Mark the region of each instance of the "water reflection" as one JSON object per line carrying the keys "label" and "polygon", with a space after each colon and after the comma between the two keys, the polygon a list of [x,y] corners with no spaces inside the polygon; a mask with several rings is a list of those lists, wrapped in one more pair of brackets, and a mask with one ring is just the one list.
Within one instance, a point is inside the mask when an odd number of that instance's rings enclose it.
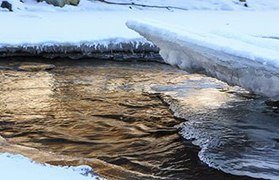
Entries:
{"label": "water reflection", "polygon": [[53,101],[52,94],[53,96],[53,90],[54,78],[50,73],[46,72],[40,72],[34,73],[26,72],[9,71],[5,72],[2,72],[0,78],[0,92],[1,90],[0,99],[0,111],[10,112],[13,114],[19,114],[21,113],[30,115],[30,113],[32,114],[35,112],[40,112],[44,109],[47,110],[51,109],[51,104]]}
{"label": "water reflection", "polygon": [[[95,163],[91,164],[96,172],[106,177],[120,179],[149,179],[216,178],[234,178],[234,177],[212,169],[199,161],[197,154],[199,149],[188,142],[184,142],[177,132],[175,126],[183,121],[174,117],[159,95],[152,91],[152,87],[172,85],[173,90],[176,84],[181,84],[185,81],[191,82],[196,79],[207,79],[198,75],[191,75],[165,65],[154,63],[136,63],[89,61],[56,61],[54,70],[47,72],[23,72],[2,70],[0,75],[1,81],[1,115],[0,134],[12,143],[35,148],[42,152],[54,152],[54,156],[41,160],[49,163],[65,165],[68,161],[56,160],[56,155],[62,155],[70,158],[74,157],[84,161],[71,161],[71,165],[78,165],[93,159]],[[215,99],[217,108],[220,99],[216,90],[216,97],[205,100],[210,101]],[[21,62],[10,62],[0,62],[12,66]],[[219,87],[223,86],[209,78],[211,83]],[[204,83],[195,84],[202,91]],[[105,163],[97,164],[96,158]],[[193,97],[192,102],[196,102]],[[29,156],[33,157],[31,152]]]}

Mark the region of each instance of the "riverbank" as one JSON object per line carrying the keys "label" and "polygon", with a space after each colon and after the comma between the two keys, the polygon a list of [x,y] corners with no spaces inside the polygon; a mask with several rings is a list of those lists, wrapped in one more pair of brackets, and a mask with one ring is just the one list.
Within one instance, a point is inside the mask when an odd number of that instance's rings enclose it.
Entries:
{"label": "riverbank", "polygon": [[[267,47],[270,51],[265,51],[265,56],[272,56],[271,50],[275,51],[278,47],[276,37],[278,37],[278,27],[276,22],[278,14],[276,14],[277,3],[268,2],[262,3],[262,7],[255,5],[257,3],[252,1],[248,8],[243,7],[241,3],[227,2],[214,3],[210,2],[191,2],[186,4],[181,2],[174,2],[168,5],[175,6],[180,6],[188,10],[171,9],[141,8],[130,6],[122,6],[103,4],[99,2],[90,2],[83,0],[78,7],[65,6],[64,8],[59,8],[50,6],[43,3],[34,3],[26,2],[14,12],[1,11],[0,21],[2,22],[0,32],[0,57],[21,56],[39,56],[51,58],[60,57],[67,57],[76,59],[90,57],[108,59],[119,58],[151,58],[155,59],[158,58],[158,47],[126,27],[125,23],[129,20],[165,25],[170,29],[176,29],[176,32],[181,31],[187,32],[191,36],[199,36],[199,40],[204,42],[214,35],[218,38],[226,39],[219,45],[226,50],[230,40],[236,43],[245,43],[240,50],[233,49],[235,55],[241,55],[243,51],[251,53],[250,49],[246,45],[252,44],[255,48]],[[164,1],[161,5],[166,5]],[[253,54],[249,55],[253,58]]]}
{"label": "riverbank", "polygon": [[1,28],[0,37],[0,57],[22,56],[38,56],[50,58],[65,57],[75,59],[91,57],[91,58],[110,59],[157,59],[160,57],[158,54],[159,49],[151,43],[125,27],[125,23],[128,15],[135,17],[141,16],[141,13],[137,14],[118,11],[109,13],[105,12],[58,12],[54,13],[46,12],[36,13],[32,12],[16,13],[2,13],[0,19],[8,23]]}

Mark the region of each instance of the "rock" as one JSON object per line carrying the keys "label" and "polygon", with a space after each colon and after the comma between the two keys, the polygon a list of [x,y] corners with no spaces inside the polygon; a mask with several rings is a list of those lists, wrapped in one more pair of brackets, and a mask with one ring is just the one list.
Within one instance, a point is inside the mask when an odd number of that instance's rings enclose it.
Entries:
{"label": "rock", "polygon": [[53,4],[51,5],[62,7],[66,5],[66,4],[71,5],[77,6],[79,4],[80,0],[38,0],[39,2],[44,1],[48,3],[49,4]]}
{"label": "rock", "polygon": [[2,1],[1,6],[1,8],[5,8],[12,12],[13,11],[12,8],[12,4],[7,1]]}
{"label": "rock", "polygon": [[61,7],[65,6],[67,0],[39,0],[39,2],[45,1],[46,2],[49,4],[53,4],[52,5]]}
{"label": "rock", "polygon": [[55,68],[55,65],[49,64],[33,63],[32,64],[28,64],[20,65],[17,69],[20,71],[34,71],[32,72],[37,71],[47,71],[52,69]]}
{"label": "rock", "polygon": [[267,106],[275,107],[279,108],[279,101],[273,100],[269,100],[265,102]]}
{"label": "rock", "polygon": [[68,4],[76,6],[79,4],[80,0],[67,0],[68,2]]}
{"label": "rock", "polygon": [[245,4],[242,4],[246,7],[248,7],[247,1],[245,0],[240,0],[238,1]]}

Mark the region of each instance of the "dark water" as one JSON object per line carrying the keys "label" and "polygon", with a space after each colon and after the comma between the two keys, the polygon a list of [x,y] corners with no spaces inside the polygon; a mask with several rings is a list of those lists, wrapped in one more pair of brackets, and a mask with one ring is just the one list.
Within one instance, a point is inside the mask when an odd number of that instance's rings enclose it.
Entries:
{"label": "dark water", "polygon": [[[167,97],[180,98],[184,91],[203,93],[211,89],[219,101],[230,102],[237,98],[223,91],[227,86],[210,78],[197,75],[191,75],[172,67],[157,63],[138,62],[80,61],[69,61],[57,60],[49,63],[55,64],[55,68],[48,71],[31,70],[27,71],[17,71],[19,66],[25,63],[37,66],[34,62],[1,61],[0,66],[5,67],[0,70],[0,135],[6,139],[12,144],[35,148],[42,152],[51,152],[55,155],[63,155],[84,160],[68,162],[67,159],[57,161],[50,156],[40,161],[58,165],[79,165],[88,160],[100,160],[90,164],[96,173],[109,179],[241,179],[250,179],[247,177],[230,175],[209,167],[199,159],[198,153],[202,150],[184,138],[185,124],[185,119],[179,118],[182,112],[177,109],[171,108],[176,111],[181,113],[174,116],[167,103]],[[191,118],[183,116],[190,123],[192,119],[204,117],[201,111],[202,106],[198,103],[204,102],[196,95],[197,99],[188,99],[191,106],[185,104],[184,108],[190,107],[194,111],[185,110]],[[209,107],[219,107],[217,102],[208,102]],[[190,88],[184,85],[193,83]],[[208,108],[202,111],[210,112]],[[182,100],[176,103],[181,105]],[[174,102],[174,98],[168,101]],[[183,92],[180,89],[184,86]]]}
{"label": "dark water", "polygon": [[202,148],[199,154],[199,158],[210,166],[228,173],[240,175],[247,175],[256,178],[275,179],[279,179],[279,111],[278,107],[272,105],[277,103],[268,103],[267,99],[250,94],[236,87],[232,87],[226,90],[218,85],[216,82],[201,78],[193,81],[187,81],[174,86],[157,86],[153,87],[158,92],[169,94],[172,100],[165,100],[170,104],[170,108],[174,111],[176,116],[187,120],[178,126],[180,135]]}

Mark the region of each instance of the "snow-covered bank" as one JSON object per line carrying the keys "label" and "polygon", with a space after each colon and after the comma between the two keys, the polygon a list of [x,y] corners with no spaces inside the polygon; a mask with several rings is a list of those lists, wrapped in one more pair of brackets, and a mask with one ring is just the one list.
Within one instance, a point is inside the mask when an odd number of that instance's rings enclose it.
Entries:
{"label": "snow-covered bank", "polygon": [[[71,12],[73,13],[62,12],[52,13],[48,12],[36,13],[32,12],[18,13],[3,13],[0,17],[0,21],[3,22],[0,31],[0,57],[31,55],[39,55],[49,57],[57,57],[57,56],[78,58],[83,57],[92,57],[109,59],[112,58],[121,58],[125,59],[130,58],[158,58],[158,48],[151,43],[142,38],[124,26],[127,19],[127,13],[118,11],[116,12],[107,13],[99,12]],[[132,13],[131,12],[131,16],[136,17],[140,15]]]}
{"label": "snow-covered bank", "polygon": [[56,179],[63,180],[87,180],[97,179],[99,177],[91,175],[92,170],[89,166],[67,167],[57,166],[53,166],[46,164],[40,164],[33,162],[27,158],[20,155],[14,155],[6,153],[2,153],[4,154],[0,154],[0,169],[1,179],[12,180],[19,180],[17,179],[26,180],[33,180],[37,179],[44,180]]}
{"label": "snow-covered bank", "polygon": [[[231,22],[238,28],[242,28],[247,32],[243,34],[243,30],[239,30],[237,34],[233,31],[235,27],[230,27],[218,26],[218,24],[223,23],[224,17],[218,19],[218,14],[213,15],[215,18],[213,25],[206,26],[210,22],[206,22],[207,18],[200,20],[204,24],[195,22],[191,25],[194,16],[185,17],[191,21],[173,22],[169,24],[162,24],[155,22],[131,21],[127,23],[128,27],[134,30],[152,42],[160,48],[160,53],[166,63],[179,66],[180,68],[192,71],[205,71],[207,74],[233,85],[238,85],[258,94],[276,99],[279,99],[279,46],[279,41],[275,38],[279,35],[275,33],[275,29],[279,30],[278,25],[275,25],[276,18],[279,14],[278,12],[270,12],[261,17],[262,13],[243,13],[229,14],[233,17],[224,16],[230,19],[224,21],[229,26]],[[244,24],[245,22],[239,23],[240,26],[233,22],[234,16],[238,17],[240,22],[247,17],[252,15],[259,17],[257,22]],[[253,29],[256,25],[262,23],[271,26],[272,32],[268,30],[260,32],[259,29]],[[270,25],[264,21],[260,22],[265,18],[274,23]],[[200,25],[204,25],[204,29],[200,29]],[[268,26],[266,26],[260,29],[268,28]],[[251,23],[253,27],[248,27]]]}
{"label": "snow-covered bank", "polygon": [[[126,27],[125,22],[129,19],[145,19],[145,18],[168,22],[173,20],[177,21],[181,15],[185,18],[188,18],[184,15],[190,12],[180,9],[195,10],[211,10],[217,13],[220,9],[233,12],[234,10],[249,11],[279,9],[279,2],[272,0],[261,2],[260,0],[248,1],[249,8],[243,6],[239,0],[217,0],[209,0],[189,0],[186,4],[184,0],[166,0],[162,1],[158,0],[153,0],[149,1],[145,0],[136,1],[130,0],[110,0],[109,2],[116,3],[120,3],[120,5],[104,3],[99,1],[91,0],[81,0],[77,7],[67,5],[62,8],[56,7],[49,5],[44,2],[38,3],[32,0],[25,0],[21,2],[18,0],[13,0],[12,2],[14,12],[10,12],[0,7],[0,20],[1,24],[0,35],[0,57],[19,55],[41,55],[49,57],[65,56],[78,58],[81,57],[98,57],[110,58],[114,56],[122,58],[123,53],[130,53],[126,58],[132,57],[143,58],[157,57],[154,53],[158,52],[157,48]],[[153,8],[141,6],[136,6],[135,4],[164,7],[167,8]],[[105,51],[106,55],[99,55]]]}

